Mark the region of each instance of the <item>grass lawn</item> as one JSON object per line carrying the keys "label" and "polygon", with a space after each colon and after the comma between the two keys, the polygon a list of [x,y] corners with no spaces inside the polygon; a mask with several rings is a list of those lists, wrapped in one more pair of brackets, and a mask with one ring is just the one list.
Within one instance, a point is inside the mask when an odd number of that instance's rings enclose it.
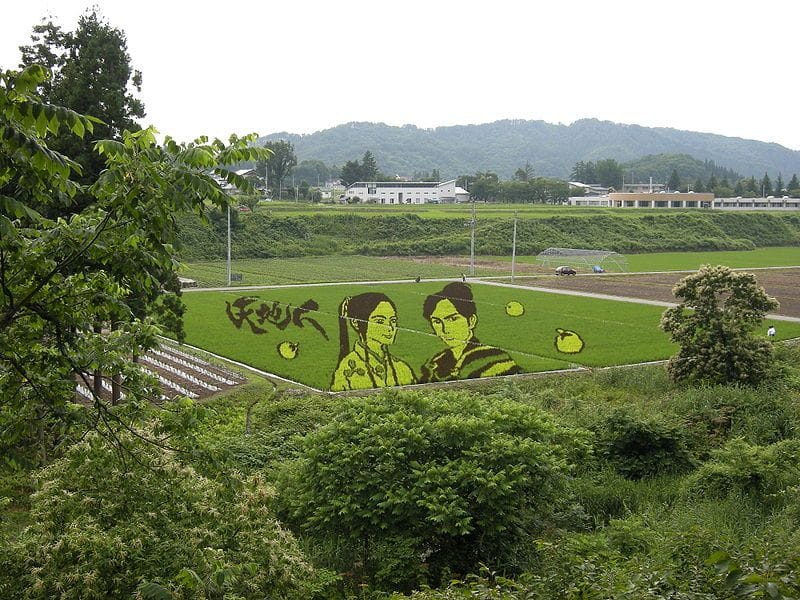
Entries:
{"label": "grass lawn", "polygon": [[[422,364],[445,347],[422,317],[422,305],[426,296],[441,289],[442,283],[321,286],[260,290],[249,292],[194,292],[185,294],[187,342],[221,355],[317,388],[327,388],[338,361],[338,308],[342,298],[370,291],[380,291],[388,295],[397,305],[398,331],[391,353],[408,363],[417,375]],[[476,333],[481,342],[504,348],[527,373],[565,368],[575,365],[600,366],[633,363],[666,358],[676,350],[658,326],[662,308],[658,307],[474,284],[473,288],[479,317]],[[226,301],[235,317],[237,310],[233,303],[243,296],[253,299],[243,308],[253,311],[266,306],[267,320],[259,324],[255,311],[238,328],[226,313]],[[560,353],[555,346],[558,328],[575,331],[586,345],[579,354]],[[309,300],[317,302],[318,310],[306,313],[299,326],[286,306],[297,307]],[[800,324],[782,323],[780,333],[782,337],[800,336]],[[279,347],[284,342],[298,345],[296,357],[289,359],[280,356]],[[508,316],[505,305],[513,301],[521,303],[525,312],[520,316]],[[263,332],[255,334],[250,324]]]}

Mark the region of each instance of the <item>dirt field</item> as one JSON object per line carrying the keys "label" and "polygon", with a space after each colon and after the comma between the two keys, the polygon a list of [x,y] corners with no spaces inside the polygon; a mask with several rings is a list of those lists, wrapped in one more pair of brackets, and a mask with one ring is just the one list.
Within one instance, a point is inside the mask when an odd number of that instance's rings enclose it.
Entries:
{"label": "dirt field", "polygon": [[[611,274],[592,274],[563,277],[558,277],[554,275],[517,278],[516,284],[555,289],[565,289],[618,296],[670,302],[676,301],[672,293],[672,287],[688,273],[664,273],[658,274],[619,275]],[[768,293],[776,298],[781,305],[776,314],[800,318],[800,268],[775,268],[773,269],[749,269]]]}

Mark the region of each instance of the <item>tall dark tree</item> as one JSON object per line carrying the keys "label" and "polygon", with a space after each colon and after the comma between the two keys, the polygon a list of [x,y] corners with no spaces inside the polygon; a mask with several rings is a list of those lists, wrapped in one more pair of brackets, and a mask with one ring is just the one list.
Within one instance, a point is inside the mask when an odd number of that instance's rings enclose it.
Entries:
{"label": "tall dark tree", "polygon": [[787,185],[787,190],[790,191],[796,191],[800,190],[800,182],[796,174],[793,174],[792,178],[791,179]]}
{"label": "tall dark tree", "polygon": [[279,199],[283,188],[283,182],[297,164],[297,158],[294,152],[294,148],[291,142],[284,140],[267,141],[263,146],[272,152],[272,156],[266,161],[259,161],[256,166],[256,173],[263,178],[266,168],[267,182],[268,186]]}
{"label": "tall dark tree", "polygon": [[586,162],[582,161],[578,161],[574,166],[570,176],[573,181],[588,184],[597,183],[597,178],[595,170],[595,164],[591,161]]}
{"label": "tall dark tree", "polygon": [[597,179],[601,186],[608,187],[613,187],[620,190],[622,185],[623,172],[622,167],[613,159],[604,159],[596,162],[595,167]]}
{"label": "tall dark tree", "polygon": [[527,160],[525,166],[517,169],[514,178],[520,181],[526,182],[532,179],[534,175],[534,170],[532,166]]}
{"label": "tall dark tree", "polygon": [[782,195],[785,190],[783,182],[781,173],[779,171],[774,188],[774,193],[777,195]]}
{"label": "tall dark tree", "polygon": [[358,181],[362,181],[361,174],[361,167],[358,161],[351,161],[346,162],[341,169],[339,179],[343,185],[348,186]]}
{"label": "tall dark tree", "polygon": [[765,172],[764,176],[761,181],[760,184],[761,189],[760,190],[762,196],[764,197],[769,196],[773,194],[773,189],[771,180],[769,177],[768,173]]}
{"label": "tall dark tree", "polygon": [[370,151],[366,151],[362,159],[361,166],[361,175],[360,179],[363,181],[374,181],[378,180],[380,175],[374,155]]}
{"label": "tall dark tree", "polygon": [[679,190],[681,184],[681,180],[679,175],[676,169],[673,170],[667,183],[667,188],[672,191]]}
{"label": "tall dark tree", "polygon": [[93,9],[80,16],[75,32],[65,32],[57,25],[48,20],[34,27],[30,46],[21,46],[22,60],[21,68],[39,63],[53,71],[51,82],[42,89],[44,100],[99,119],[103,122],[96,124],[92,133],[81,138],[64,134],[56,136],[50,141],[50,147],[75,159],[82,166],[81,183],[92,183],[105,166],[105,162],[92,148],[98,139],[120,139],[123,130],[135,131],[140,129],[135,119],[145,116],[144,104],[132,95],[131,88],[141,91],[142,76],[140,72],[132,69],[127,49],[126,37],[123,31],[111,25]]}

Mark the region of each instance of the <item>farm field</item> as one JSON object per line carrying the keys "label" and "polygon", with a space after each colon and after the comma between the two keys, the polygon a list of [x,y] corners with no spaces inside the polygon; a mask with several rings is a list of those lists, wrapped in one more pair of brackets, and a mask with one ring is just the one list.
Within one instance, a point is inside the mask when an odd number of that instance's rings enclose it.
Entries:
{"label": "farm field", "polygon": [[[756,268],[790,266],[800,266],[800,247],[790,247],[763,247],[752,250],[732,251],[667,252],[640,254],[623,254],[627,260],[629,272],[672,271],[695,270],[704,264],[720,264],[735,268]],[[524,264],[538,264],[535,256],[517,257],[517,261]],[[510,263],[510,257],[503,257],[499,260]]]}
{"label": "farm field", "polygon": [[[200,291],[185,294],[187,343],[319,389],[328,389],[338,361],[339,344],[338,309],[343,298],[369,291],[380,291],[388,295],[397,306],[398,331],[395,343],[390,346],[391,353],[406,362],[418,376],[421,364],[444,348],[422,315],[422,306],[426,296],[441,290],[441,283],[431,282],[412,284],[354,285],[264,289],[255,291]],[[577,365],[594,367],[634,363],[667,358],[676,349],[658,328],[662,307],[475,284],[473,288],[478,314],[476,334],[480,341],[506,350],[526,373],[568,368]],[[555,343],[559,328],[577,333],[586,345],[579,354],[566,354],[558,351]],[[782,323],[779,329],[781,338],[800,336],[800,324]],[[525,310],[520,316],[508,316],[506,306],[512,302],[519,302]],[[289,359],[280,350],[288,344],[295,349]]]}
{"label": "farm field", "polygon": [[[516,284],[525,286],[572,290],[584,292],[668,302],[676,302],[671,290],[684,274],[657,273],[653,274],[619,275],[590,275],[574,277],[518,278]],[[780,302],[780,308],[774,313],[789,317],[800,318],[800,268],[777,268],[753,271],[759,283],[767,292]]]}
{"label": "farm field", "polygon": [[[316,257],[253,259],[232,261],[232,272],[242,274],[244,279],[236,285],[279,285],[284,284],[347,281],[363,281],[424,278],[455,278],[469,270],[469,256],[419,257],[328,256]],[[703,264],[722,264],[735,268],[756,268],[800,265],[800,247],[771,247],[745,251],[694,252],[672,252],[645,254],[626,254],[629,272],[669,271],[695,270]],[[220,260],[186,263],[181,271],[181,275],[198,281],[202,287],[217,287],[226,285],[226,262]],[[475,276],[481,277],[510,275],[512,259],[508,256],[475,257]],[[542,268],[534,256],[517,256],[516,275],[552,275],[552,268]]]}

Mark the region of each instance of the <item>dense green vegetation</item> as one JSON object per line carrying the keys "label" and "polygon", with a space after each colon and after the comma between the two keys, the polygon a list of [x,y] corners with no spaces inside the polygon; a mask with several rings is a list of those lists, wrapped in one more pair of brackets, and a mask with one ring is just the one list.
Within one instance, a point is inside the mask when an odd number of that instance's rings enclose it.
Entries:
{"label": "dense green vegetation", "polygon": [[[517,230],[517,254],[535,254],[548,247],[599,248],[625,253],[635,253],[684,250],[742,250],[765,246],[800,245],[800,214],[786,214],[702,212],[591,212],[589,218],[579,218],[580,212],[547,213],[541,217],[522,211]],[[447,213],[448,217],[423,218],[408,211],[372,212],[382,218],[372,218],[359,213],[328,213],[324,208],[312,214],[283,215],[262,207],[254,213],[237,215],[232,228],[232,255],[238,259],[353,254],[378,256],[464,254],[470,247],[469,211],[465,206]],[[179,225],[183,259],[189,261],[217,259],[224,257],[227,237],[225,219],[218,218],[207,224],[186,216]],[[511,254],[513,210],[506,219],[494,217],[496,207],[482,206],[476,211],[476,253],[480,255]]]}
{"label": "dense green vegetation", "polygon": [[[387,392],[352,400],[280,392],[275,397],[261,381],[198,406],[188,402],[148,414],[149,431],[167,435],[176,453],[120,436],[132,453],[122,464],[111,443],[91,437],[73,447],[36,475],[36,493],[3,470],[2,488],[30,528],[0,537],[0,592],[5,597],[45,598],[64,588],[75,592],[65,597],[124,596],[138,589],[144,597],[204,597],[371,598],[405,590],[418,599],[471,598],[541,599],[630,598],[727,599],[749,597],[795,598],[800,590],[798,490],[800,486],[800,349],[780,348],[768,382],[757,387],[673,385],[661,366],[464,385],[459,391]],[[250,411],[251,433],[245,434],[245,414]]]}

